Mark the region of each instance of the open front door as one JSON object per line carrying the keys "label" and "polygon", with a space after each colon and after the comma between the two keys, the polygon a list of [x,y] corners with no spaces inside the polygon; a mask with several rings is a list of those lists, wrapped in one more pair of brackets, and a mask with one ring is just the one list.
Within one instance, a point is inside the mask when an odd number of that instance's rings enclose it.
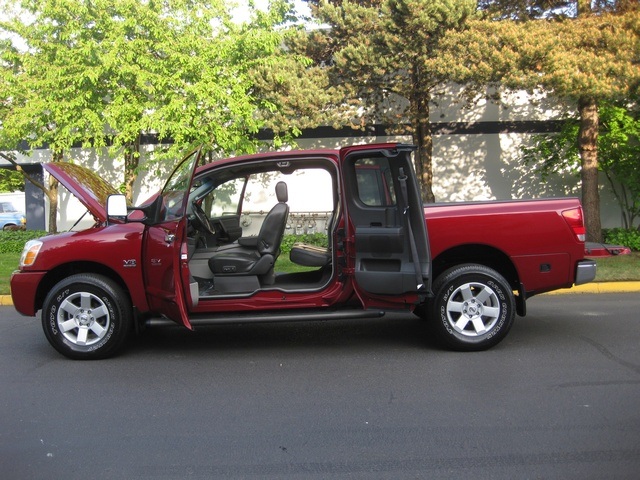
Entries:
{"label": "open front door", "polygon": [[186,209],[191,182],[200,152],[199,148],[186,157],[175,169],[162,191],[161,196],[153,212],[154,218],[147,222],[142,256],[147,298],[152,309],[187,327],[192,328],[188,318],[187,297],[191,293],[185,291],[184,285],[188,285],[188,271],[185,240],[186,232]]}
{"label": "open front door", "polygon": [[412,165],[411,154],[413,147],[398,145],[387,148],[368,149],[356,148],[343,150],[343,169],[345,184],[345,201],[349,219],[346,236],[352,239],[350,256],[353,261],[354,286],[365,307],[377,307],[389,302],[404,304],[407,295],[427,294],[430,289],[430,254],[420,191]]}

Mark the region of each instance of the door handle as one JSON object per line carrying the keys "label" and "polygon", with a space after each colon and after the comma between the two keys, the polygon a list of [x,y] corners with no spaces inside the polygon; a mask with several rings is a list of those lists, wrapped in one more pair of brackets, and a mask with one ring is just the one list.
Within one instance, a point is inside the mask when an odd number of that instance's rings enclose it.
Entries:
{"label": "door handle", "polygon": [[175,238],[175,234],[171,233],[167,233],[166,235],[165,233],[165,242],[168,244],[170,244],[174,242]]}

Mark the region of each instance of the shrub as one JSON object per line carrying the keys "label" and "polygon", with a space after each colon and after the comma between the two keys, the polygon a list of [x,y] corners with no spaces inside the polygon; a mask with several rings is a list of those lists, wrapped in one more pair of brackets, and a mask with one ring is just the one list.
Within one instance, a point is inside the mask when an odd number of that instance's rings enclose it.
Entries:
{"label": "shrub", "polygon": [[605,243],[626,246],[636,251],[640,251],[640,231],[636,229],[613,228],[613,229],[603,229],[603,235]]}
{"label": "shrub", "polygon": [[26,230],[8,231],[0,230],[0,253],[20,253],[27,241],[47,235],[47,231],[35,230]]}

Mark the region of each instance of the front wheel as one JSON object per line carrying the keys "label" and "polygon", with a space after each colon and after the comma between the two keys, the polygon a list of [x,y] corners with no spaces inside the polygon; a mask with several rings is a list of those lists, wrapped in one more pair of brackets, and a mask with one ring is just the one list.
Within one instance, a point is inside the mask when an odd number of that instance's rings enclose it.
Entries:
{"label": "front wheel", "polygon": [[434,323],[437,336],[450,348],[463,351],[475,351],[484,350],[496,345],[506,336],[512,325],[515,317],[515,302],[513,293],[507,281],[497,271],[482,265],[467,264],[454,267],[444,272],[434,283],[433,290],[435,297],[431,301],[431,319]]}
{"label": "front wheel", "polygon": [[72,359],[101,359],[114,355],[124,344],[131,331],[132,323],[131,307],[127,296],[116,282],[103,276],[90,274],[76,274],[58,282],[51,290],[45,300],[42,312],[42,324],[47,340],[58,352]]}

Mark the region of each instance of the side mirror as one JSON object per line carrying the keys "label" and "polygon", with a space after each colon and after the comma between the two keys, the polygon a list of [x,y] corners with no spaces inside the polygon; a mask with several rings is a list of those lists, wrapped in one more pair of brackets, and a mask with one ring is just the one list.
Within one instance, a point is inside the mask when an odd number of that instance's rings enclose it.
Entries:
{"label": "side mirror", "polygon": [[108,217],[120,217],[125,218],[128,214],[126,197],[120,194],[108,195],[106,207]]}

